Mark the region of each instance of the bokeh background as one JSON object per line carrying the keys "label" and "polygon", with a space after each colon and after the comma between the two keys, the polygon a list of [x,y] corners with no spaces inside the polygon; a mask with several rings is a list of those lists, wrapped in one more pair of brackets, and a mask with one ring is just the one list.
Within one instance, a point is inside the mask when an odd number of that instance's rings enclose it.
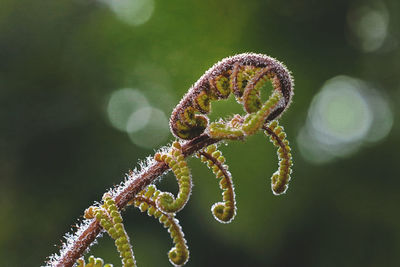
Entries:
{"label": "bokeh background", "polygon": [[[213,220],[209,207],[221,198],[217,182],[210,171],[196,159],[189,159],[195,185],[191,200],[179,216],[192,254],[187,266],[400,266],[400,174],[399,167],[400,129],[399,125],[400,77],[400,2],[396,0],[369,0],[361,1],[325,0],[250,1],[228,0],[217,1],[105,0],[62,0],[56,1],[0,0],[0,266],[41,266],[49,255],[57,252],[63,235],[69,232],[86,207],[100,199],[105,190],[121,182],[126,172],[138,166],[138,161],[153,153],[155,149],[173,140],[168,128],[168,118],[173,108],[190,86],[215,62],[227,56],[249,51],[268,54],[284,62],[292,72],[296,82],[294,103],[281,119],[292,145],[295,166],[287,195],[276,197],[270,191],[270,176],[278,168],[275,149],[261,133],[242,143],[236,142],[222,147],[236,186],[238,213],[232,224],[222,225]],[[171,244],[169,235],[158,222],[130,207],[124,216],[139,266],[170,266],[167,257]],[[119,267],[120,262],[111,240],[106,235],[90,252]],[[233,99],[213,104],[212,120],[243,110]],[[160,184],[160,188],[176,190],[174,178],[169,174]]]}

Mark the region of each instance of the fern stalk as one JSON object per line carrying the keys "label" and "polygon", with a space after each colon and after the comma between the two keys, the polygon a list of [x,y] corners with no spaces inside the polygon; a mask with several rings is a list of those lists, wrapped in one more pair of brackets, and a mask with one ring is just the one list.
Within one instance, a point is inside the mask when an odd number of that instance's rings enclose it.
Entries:
{"label": "fern stalk", "polygon": [[[75,263],[84,253],[96,239],[102,230],[99,222],[94,219],[87,226],[87,227],[65,250],[55,262],[52,262],[52,265],[58,267],[72,267]],[[139,192],[152,183],[160,176],[169,170],[168,165],[163,162],[155,162],[154,164],[146,168],[144,172],[140,173],[137,177],[115,196],[115,201],[116,205],[120,210],[127,206],[128,202],[134,198]],[[219,142],[222,140],[213,139],[204,134],[187,142],[182,145],[183,154],[185,158],[195,153],[212,144]]]}

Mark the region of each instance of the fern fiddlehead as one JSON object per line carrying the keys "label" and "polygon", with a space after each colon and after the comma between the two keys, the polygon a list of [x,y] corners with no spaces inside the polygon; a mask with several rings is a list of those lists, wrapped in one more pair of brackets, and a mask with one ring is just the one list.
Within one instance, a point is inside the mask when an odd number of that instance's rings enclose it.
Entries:
{"label": "fern fiddlehead", "polygon": [[100,224],[105,231],[115,240],[115,244],[120,255],[124,267],[136,267],[136,264],[131,245],[130,246],[129,237],[124,229],[123,220],[115,202],[109,194],[105,194],[103,197],[104,204],[102,206],[98,207],[93,206],[88,208],[85,212],[84,217],[87,219],[96,219]]}
{"label": "fern fiddlehead", "polygon": [[[119,211],[129,204],[133,204],[148,215],[157,218],[168,230],[175,245],[168,254],[171,263],[176,266],[182,266],[188,261],[189,251],[181,228],[175,216],[187,204],[192,188],[192,180],[185,158],[196,152],[198,157],[209,166],[219,180],[222,192],[222,202],[215,203],[212,207],[212,212],[216,220],[222,223],[230,223],[236,215],[236,207],[233,181],[224,157],[214,144],[224,140],[243,140],[262,129],[278,149],[279,169],[272,176],[271,188],[274,194],[278,195],[286,192],[290,178],[292,163],[291,150],[282,127],[276,121],[289,106],[293,95],[293,80],[285,66],[273,58],[261,54],[245,53],[224,59],[213,66],[193,85],[172,112],[170,120],[170,128],[175,137],[182,140],[174,142],[169,149],[165,148],[148,161],[148,166],[144,166],[141,172],[132,172],[124,183],[103,196],[103,205],[91,206],[85,213],[85,218],[89,221],[76,233],[76,241],[66,245],[64,249],[50,261],[50,266],[71,266],[76,262],[79,267],[88,266],[104,266],[103,260],[90,257],[87,264],[80,257],[102,228],[114,239],[124,266],[136,266],[135,260],[128,236],[122,223],[122,218]],[[247,114],[242,115],[236,114],[228,121],[222,119],[210,123],[207,116],[211,111],[212,102],[228,98],[232,94]],[[171,168],[180,187],[176,198],[170,192],[159,192],[152,183],[164,172]],[[268,82],[272,83],[273,90],[268,99],[263,102],[261,96],[263,89]]]}
{"label": "fern fiddlehead", "polygon": [[223,202],[219,202],[214,204],[211,209],[213,215],[216,220],[222,223],[230,223],[234,218],[236,214],[236,204],[234,188],[231,175],[228,169],[227,165],[225,165],[225,159],[215,145],[211,145],[206,148],[200,151],[197,155],[201,157],[201,161],[207,163],[207,165],[213,172],[216,176],[217,179],[221,179],[219,183],[221,190],[223,190],[222,197],[223,195]]}
{"label": "fern fiddlehead", "polygon": [[149,185],[146,189],[141,191],[137,195],[133,200],[134,206],[139,208],[143,212],[147,212],[148,215],[156,218],[162,223],[165,228],[167,228],[175,245],[169,252],[168,255],[170,262],[175,266],[181,266],[185,264],[188,260],[189,256],[189,252],[183,232],[178,220],[176,219],[174,214],[166,213],[157,206],[156,201],[161,193],[154,185]]}
{"label": "fern fiddlehead", "polygon": [[265,121],[270,121],[280,116],[290,103],[293,93],[293,83],[289,72],[284,65],[272,58],[261,54],[246,53],[227,58],[217,63],[211,68],[194,84],[176,107],[172,113],[170,121],[170,127],[173,134],[178,138],[190,140],[204,132],[207,128],[209,120],[206,115],[211,111],[211,101],[215,100],[226,99],[232,91],[237,101],[244,106],[246,112],[252,113],[260,110],[262,104],[259,95],[260,89],[267,80],[271,81],[275,91],[281,92],[281,96],[275,106],[271,107],[271,110],[264,110],[265,114]]}
{"label": "fern fiddlehead", "polygon": [[171,151],[168,153],[163,154],[157,153],[155,155],[155,160],[157,161],[166,163],[172,170],[175,175],[178,182],[179,188],[178,197],[177,195],[176,200],[173,195],[168,192],[164,192],[159,195],[156,201],[158,207],[164,211],[170,213],[175,213],[179,211],[184,207],[188,200],[191,192],[192,180],[191,182],[190,172],[186,162],[182,154],[181,149],[179,142],[174,142]]}
{"label": "fern fiddlehead", "polygon": [[273,193],[277,195],[282,194],[286,192],[288,185],[289,180],[290,182],[291,167],[293,164],[292,158],[291,151],[288,140],[286,138],[286,134],[282,126],[279,126],[278,122],[275,120],[268,124],[264,125],[265,134],[270,136],[270,140],[278,149],[277,153],[279,161],[279,169],[273,175],[271,179],[271,186]]}

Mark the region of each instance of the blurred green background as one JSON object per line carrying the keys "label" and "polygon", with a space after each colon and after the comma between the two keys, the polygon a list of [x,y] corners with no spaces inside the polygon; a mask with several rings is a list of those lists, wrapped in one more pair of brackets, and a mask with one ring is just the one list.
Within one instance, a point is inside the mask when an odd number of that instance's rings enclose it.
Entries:
{"label": "blurred green background", "polygon": [[[237,218],[229,225],[220,225],[211,217],[210,206],[221,199],[217,182],[210,171],[196,159],[189,159],[195,185],[191,200],[178,216],[188,241],[191,255],[188,266],[400,266],[399,164],[400,132],[399,124],[400,78],[400,4],[398,0],[354,1],[334,0],[240,1],[80,0],[60,1],[0,0],[0,211],[0,266],[40,266],[51,253],[57,253],[63,235],[68,232],[89,205],[99,200],[106,189],[121,182],[126,172],[138,166],[137,162],[172,140],[168,130],[169,114],[189,87],[213,64],[224,57],[244,52],[264,53],[283,61],[292,72],[296,82],[294,101],[280,121],[285,128],[292,146],[295,165],[287,195],[276,197],[270,191],[270,177],[277,167],[276,149],[260,134],[243,143],[237,142],[222,147],[235,182],[238,207]],[[124,216],[139,266],[170,266],[166,254],[172,245],[168,234],[157,221],[130,207]],[[111,240],[106,236],[90,251],[119,267],[120,262]],[[232,99],[213,104],[212,119],[243,111],[240,106]],[[160,188],[176,190],[174,178],[169,174],[161,183]]]}

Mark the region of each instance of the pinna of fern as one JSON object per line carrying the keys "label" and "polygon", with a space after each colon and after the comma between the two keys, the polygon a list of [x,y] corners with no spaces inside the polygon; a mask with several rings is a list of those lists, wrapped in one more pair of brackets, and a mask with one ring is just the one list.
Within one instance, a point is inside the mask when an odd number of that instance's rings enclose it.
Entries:
{"label": "pinna of fern", "polygon": [[[185,158],[194,154],[212,170],[219,182],[219,186],[222,191],[222,201],[212,205],[212,214],[219,223],[230,223],[237,213],[233,179],[225,159],[217,148],[217,143],[230,140],[244,140],[262,129],[278,149],[279,169],[271,177],[271,188],[275,195],[286,193],[290,179],[292,163],[291,149],[283,129],[278,123],[278,119],[289,106],[293,95],[293,81],[290,73],[282,63],[265,55],[250,53],[245,53],[223,59],[208,70],[190,89],[173,111],[170,120],[171,131],[177,139],[170,147],[164,148],[148,160],[148,164],[144,164],[140,172],[132,172],[124,183],[105,194],[101,204],[94,205],[87,209],[84,216],[87,221],[83,225],[64,247],[61,252],[50,259],[49,266],[103,266],[102,260],[91,257],[86,265],[81,256],[101,231],[107,232],[115,241],[123,266],[137,266],[129,237],[124,228],[121,213],[127,205],[132,205],[158,220],[169,232],[174,245],[167,255],[173,266],[183,266],[189,260],[189,251],[182,229],[176,216],[186,205],[192,192],[192,177]],[[221,119],[210,123],[207,114],[211,112],[211,102],[228,98],[232,94],[245,111],[244,115],[234,114],[229,121]],[[172,193],[159,191],[153,183],[167,170],[172,170],[179,186],[176,198]],[[261,95],[269,81],[274,89],[267,100],[263,102]]]}

